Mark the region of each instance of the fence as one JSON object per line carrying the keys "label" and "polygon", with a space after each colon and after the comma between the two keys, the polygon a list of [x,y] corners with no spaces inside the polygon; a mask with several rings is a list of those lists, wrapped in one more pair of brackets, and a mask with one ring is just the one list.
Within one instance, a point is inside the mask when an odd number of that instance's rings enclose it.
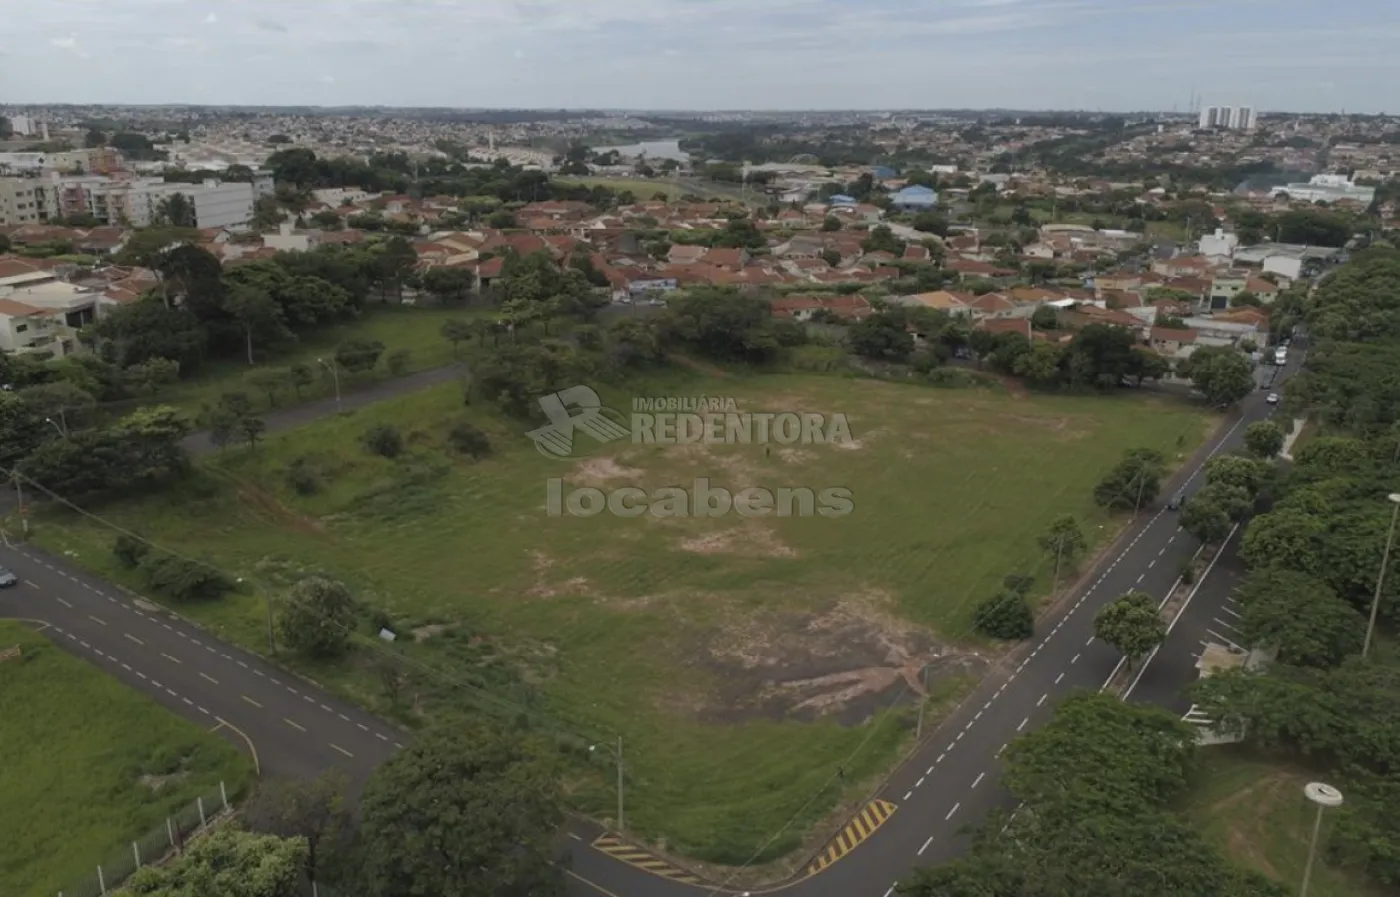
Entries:
{"label": "fence", "polygon": [[108,858],[59,893],[59,897],[104,897],[113,893],[139,868],[160,863],[173,853],[178,853],[188,841],[231,812],[233,803],[224,783],[220,782],[218,788],[210,794],[202,796],[166,819],[163,824],[125,846],[114,850]]}

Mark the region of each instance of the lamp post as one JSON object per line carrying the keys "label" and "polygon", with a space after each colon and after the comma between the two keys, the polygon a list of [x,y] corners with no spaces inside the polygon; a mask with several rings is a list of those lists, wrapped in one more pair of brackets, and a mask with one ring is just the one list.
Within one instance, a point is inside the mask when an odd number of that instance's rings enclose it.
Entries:
{"label": "lamp post", "polygon": [[1380,569],[1378,573],[1376,586],[1370,611],[1368,625],[1363,643],[1362,658],[1367,657],[1377,621],[1378,610],[1388,565],[1388,560],[1394,540],[1397,518],[1400,518],[1400,493],[1390,493],[1387,498],[1394,506]]}
{"label": "lamp post", "polygon": [[1317,805],[1317,811],[1310,841],[1310,845],[1301,886],[1300,897],[1306,897],[1310,881],[1321,825],[1324,809],[1340,807],[1343,802],[1343,796],[1337,789],[1324,783],[1314,782],[1304,786],[1304,793],[1308,800]]}
{"label": "lamp post", "polygon": [[66,417],[64,412],[60,409],[60,415],[63,422],[62,425],[50,417],[45,418],[46,423],[54,427],[63,439],[68,439],[68,433],[66,423]]}
{"label": "lamp post", "polygon": [[336,404],[338,412],[343,411],[341,395],[338,377],[338,373],[334,365],[326,362],[323,358],[317,357],[316,362],[324,367],[331,373],[333,380]]}
{"label": "lamp post", "polygon": [[594,744],[589,747],[590,754],[597,751],[601,746],[612,753],[616,762],[617,827],[620,834],[624,831],[624,793],[623,770],[623,743],[622,738],[619,734],[615,748],[609,744]]}

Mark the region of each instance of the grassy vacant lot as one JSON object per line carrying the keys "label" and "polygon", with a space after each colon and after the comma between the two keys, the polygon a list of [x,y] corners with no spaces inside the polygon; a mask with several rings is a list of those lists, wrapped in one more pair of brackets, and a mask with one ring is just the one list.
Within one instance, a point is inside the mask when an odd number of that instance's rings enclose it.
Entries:
{"label": "grassy vacant lot", "polygon": [[204,796],[215,794],[222,779],[231,792],[251,778],[250,762],[223,740],[181,719],[58,648],[23,624],[0,620],[0,649],[21,645],[24,657],[0,663],[0,833],[0,893],[17,897],[54,894],[119,850],[130,856],[129,842],[162,825],[165,817]]}
{"label": "grassy vacant lot", "polygon": [[[717,862],[741,863],[794,816],[796,828],[761,851],[768,858],[794,848],[802,831],[848,796],[828,783],[841,765],[852,791],[888,767],[908,733],[907,701],[926,662],[939,701],[953,700],[983,668],[968,627],[974,606],[1012,572],[1050,573],[1035,540],[1057,514],[1074,512],[1094,538],[1107,521],[1090,503],[1090,488],[1127,448],[1153,445],[1170,455],[1189,452],[1206,433],[1208,419],[1184,404],[1153,396],[1042,398],[801,375],[726,378],[676,373],[604,397],[613,408],[629,409],[632,396],[734,396],[740,410],[846,412],[856,441],[848,446],[660,446],[580,441],[589,454],[562,461],[537,453],[519,425],[463,405],[458,388],[444,387],[319,423],[270,440],[254,452],[230,448],[179,491],[103,510],[109,518],[171,548],[204,557],[274,593],[297,571],[327,570],[391,616],[414,658],[436,670],[412,700],[465,703],[567,733],[578,742],[625,737],[629,826],[684,853]],[[685,519],[546,516],[546,478],[562,477],[570,487],[687,486],[702,476],[734,491],[750,485],[851,489],[856,510],[845,518]],[[66,517],[40,522],[40,540],[116,577],[109,530]],[[262,599],[243,596],[189,611],[255,649],[262,645]],[[495,456],[472,464],[444,452],[446,432],[465,415],[490,432]],[[359,438],[373,422],[401,427],[411,449],[395,462],[365,453]],[[314,674],[372,705],[383,703],[378,680],[366,671],[318,670]],[[604,814],[612,804],[602,756],[594,754],[596,783],[584,776],[577,800]],[[286,470],[298,458],[321,478],[319,493],[301,497],[286,486]]]}
{"label": "grassy vacant lot", "polygon": [[664,193],[670,201],[679,200],[684,194],[693,194],[707,197],[726,198],[737,198],[739,191],[737,187],[730,191],[691,179],[682,180],[678,186],[675,180],[664,179],[583,177],[555,178],[559,184],[609,188],[617,192],[630,191],[641,201],[649,201],[656,193]]}
{"label": "grassy vacant lot", "polygon": [[[1205,760],[1185,811],[1231,859],[1269,875],[1294,892],[1301,885],[1316,808],[1303,796],[1302,789],[1313,778],[1304,770],[1271,762],[1234,747],[1212,747],[1204,750]],[[1318,897],[1377,897],[1381,893],[1342,871],[1326,868],[1321,845],[1308,894]],[[1325,816],[1321,837],[1327,836],[1329,825]]]}
{"label": "grassy vacant lot", "polygon": [[[338,345],[352,339],[380,341],[386,346],[386,354],[397,349],[409,349],[410,357],[404,374],[450,363],[453,359],[452,347],[439,333],[443,322],[450,318],[469,319],[494,313],[491,309],[448,307],[417,307],[371,303],[357,319],[319,329],[301,340],[284,346],[252,368],[238,358],[207,362],[194,377],[163,391],[151,400],[195,412],[225,392],[244,390],[259,407],[266,407],[266,397],[243,379],[248,372],[263,367],[286,368],[298,362],[315,367],[317,357],[331,357]],[[389,376],[382,359],[376,372],[364,375],[341,374],[341,388],[347,391],[369,379]],[[303,390],[303,399],[333,395],[333,384],[328,374],[320,368],[321,380]],[[278,401],[282,403],[291,402],[289,394]]]}

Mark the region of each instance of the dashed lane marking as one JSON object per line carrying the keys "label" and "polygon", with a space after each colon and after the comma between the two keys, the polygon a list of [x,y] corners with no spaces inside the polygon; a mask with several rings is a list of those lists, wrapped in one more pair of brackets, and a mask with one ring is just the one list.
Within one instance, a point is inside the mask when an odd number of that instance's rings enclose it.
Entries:
{"label": "dashed lane marking", "polygon": [[183,663],[177,658],[173,656],[168,654],[162,653],[162,657],[174,663],[179,664]]}
{"label": "dashed lane marking", "polygon": [[69,602],[62,598],[57,598],[57,600],[66,607],[73,608],[73,605]]}
{"label": "dashed lane marking", "polygon": [[207,673],[200,672],[199,674],[201,677],[214,684],[217,685],[219,684],[218,680],[206,674]]}
{"label": "dashed lane marking", "polygon": [[290,726],[298,730],[303,732],[307,731],[304,727],[293,721],[289,719],[284,718],[284,722]]}
{"label": "dashed lane marking", "polygon": [[257,708],[261,709],[263,705],[252,698],[246,695],[241,695],[242,699],[246,702]]}
{"label": "dashed lane marking", "polygon": [[139,638],[129,633],[124,633],[124,637],[133,642],[140,645],[144,646],[145,643]]}
{"label": "dashed lane marking", "polygon": [[976,778],[970,787],[975,789],[985,776],[985,772],[981,772]]}
{"label": "dashed lane marking", "polygon": [[699,876],[613,834],[604,834],[593,841],[591,846],[617,860],[655,875],[689,885],[698,885],[704,882]]}
{"label": "dashed lane marking", "polygon": [[103,626],[109,625],[103,620],[93,615],[89,615],[88,614],[89,618]]}
{"label": "dashed lane marking", "polygon": [[828,845],[808,866],[808,875],[816,875],[851,852],[861,843],[870,837],[896,811],[896,804],[883,800],[875,800],[866,805],[832,840]]}
{"label": "dashed lane marking", "polygon": [[330,743],[330,747],[348,757],[353,758],[353,754],[347,750],[333,743]]}

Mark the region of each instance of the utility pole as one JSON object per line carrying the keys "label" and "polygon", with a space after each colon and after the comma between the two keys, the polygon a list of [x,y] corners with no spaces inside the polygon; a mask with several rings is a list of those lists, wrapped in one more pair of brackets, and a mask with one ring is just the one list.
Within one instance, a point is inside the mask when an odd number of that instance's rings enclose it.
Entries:
{"label": "utility pole", "polygon": [[1139,482],[1136,502],[1135,505],[1135,516],[1140,512],[1143,492],[1145,485],[1145,471],[1140,467],[1138,476]]}
{"label": "utility pole", "polygon": [[22,484],[22,476],[18,470],[12,470],[12,478],[16,487],[19,510],[21,521],[22,532],[26,539],[29,533],[28,514],[28,510],[24,498]]}
{"label": "utility pole", "polygon": [[1394,506],[1392,517],[1383,553],[1382,562],[1378,575],[1363,645],[1362,656],[1363,660],[1367,657],[1373,637],[1378,615],[1378,610],[1386,575],[1390,555],[1393,544],[1397,520],[1400,516],[1400,493],[1391,493],[1388,498]]}

